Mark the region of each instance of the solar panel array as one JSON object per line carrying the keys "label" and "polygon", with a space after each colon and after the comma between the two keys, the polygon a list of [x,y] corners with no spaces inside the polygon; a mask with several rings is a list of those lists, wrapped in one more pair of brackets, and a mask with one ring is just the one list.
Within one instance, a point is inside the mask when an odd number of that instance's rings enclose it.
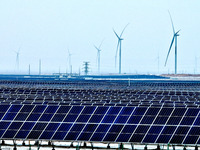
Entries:
{"label": "solar panel array", "polygon": [[155,83],[143,83],[120,89],[120,83],[115,83],[119,86],[115,86],[111,89],[106,89],[111,86],[110,83],[102,84],[101,88],[95,83],[91,85],[87,83],[80,86],[74,83],[70,84],[70,89],[68,84],[61,85],[57,83],[48,84],[46,83],[37,83],[34,87],[32,82],[21,83],[11,82],[2,82],[0,90],[0,139],[46,140],[57,141],[80,141],[103,142],[120,142],[143,143],[164,143],[187,144],[200,144],[200,115],[199,100],[200,98],[199,83],[195,83],[195,86],[190,83],[179,84],[166,87],[169,83]]}

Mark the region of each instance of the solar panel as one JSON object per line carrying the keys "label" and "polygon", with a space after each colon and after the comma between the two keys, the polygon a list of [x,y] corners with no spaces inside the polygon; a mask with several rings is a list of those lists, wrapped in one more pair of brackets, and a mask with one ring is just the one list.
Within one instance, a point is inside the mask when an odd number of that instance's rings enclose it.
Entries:
{"label": "solar panel", "polygon": [[[1,139],[48,140],[52,140],[100,142],[122,142],[145,143],[155,143],[192,144],[200,144],[200,140],[199,135],[200,131],[199,90],[199,83],[182,84],[176,83],[148,83],[140,82],[127,89],[121,85],[117,84],[109,89],[102,82],[101,89],[97,90],[94,82],[86,86],[82,83],[83,88],[75,88],[76,84],[72,85],[73,89],[68,89],[69,85],[55,84],[58,88],[50,89],[43,87],[39,84],[30,90],[28,87],[19,89],[17,85],[13,91],[7,89],[0,91],[2,94],[3,101],[0,100],[0,131]],[[45,86],[50,87],[53,85],[46,85]]]}

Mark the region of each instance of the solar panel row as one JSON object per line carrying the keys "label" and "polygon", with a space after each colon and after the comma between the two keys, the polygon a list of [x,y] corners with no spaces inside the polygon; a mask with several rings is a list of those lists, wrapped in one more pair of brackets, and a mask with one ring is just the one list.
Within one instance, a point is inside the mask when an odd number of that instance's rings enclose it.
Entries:
{"label": "solar panel row", "polygon": [[147,108],[143,107],[111,107],[89,106],[69,106],[31,105],[0,105],[0,131],[1,139],[29,139],[52,140],[81,141],[117,142],[156,143],[165,143],[188,144],[200,144],[199,134],[200,128],[200,108],[182,108],[168,107],[170,108],[162,107],[158,108],[150,107]]}
{"label": "solar panel row", "polygon": [[103,89],[99,90],[89,89],[88,90],[84,89],[52,89],[44,88],[40,89],[40,88],[36,89],[32,88],[10,88],[6,87],[6,88],[2,87],[0,90],[0,104],[30,104],[61,105],[81,105],[104,106],[139,106],[150,107],[148,106],[160,107],[164,104],[164,107],[200,107],[200,91],[184,91],[156,90],[158,91],[146,89],[140,90],[119,90],[121,89],[115,90],[107,90]]}

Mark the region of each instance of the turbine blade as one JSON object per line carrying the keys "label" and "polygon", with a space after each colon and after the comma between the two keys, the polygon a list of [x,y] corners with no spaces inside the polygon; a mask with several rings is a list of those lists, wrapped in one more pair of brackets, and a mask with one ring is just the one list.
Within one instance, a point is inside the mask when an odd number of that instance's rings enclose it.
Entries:
{"label": "turbine blade", "polygon": [[120,39],[123,33],[126,28],[130,23],[128,23],[124,28],[121,33],[120,37]]}
{"label": "turbine blade", "polygon": [[171,42],[169,50],[166,58],[165,65],[165,67],[168,59],[168,57],[170,52],[174,41],[175,36],[173,36],[172,42]]}
{"label": "turbine blade", "polygon": [[99,51],[101,49],[99,49],[94,45],[95,48]]}
{"label": "turbine blade", "polygon": [[104,40],[104,38],[99,46],[99,51],[100,49],[100,48]]}
{"label": "turbine blade", "polygon": [[70,55],[70,52],[68,47],[68,55]]}
{"label": "turbine blade", "polygon": [[119,40],[120,38],[117,33],[116,33],[114,29],[113,30],[113,31],[117,37]]}
{"label": "turbine blade", "polygon": [[118,40],[117,49],[116,49],[115,62],[115,67],[116,67],[117,55],[120,42],[120,40]]}
{"label": "turbine blade", "polygon": [[175,34],[177,35],[181,30],[178,30]]}
{"label": "turbine blade", "polygon": [[169,10],[168,11],[170,18],[173,30],[174,35],[175,33],[175,31],[172,18]]}

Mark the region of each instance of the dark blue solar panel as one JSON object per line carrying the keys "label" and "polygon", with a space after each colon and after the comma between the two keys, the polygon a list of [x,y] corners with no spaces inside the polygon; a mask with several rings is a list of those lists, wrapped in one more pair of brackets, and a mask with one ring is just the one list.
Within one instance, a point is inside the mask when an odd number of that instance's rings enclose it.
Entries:
{"label": "dark blue solar panel", "polygon": [[197,117],[194,123],[194,125],[200,125],[200,117]]}
{"label": "dark blue solar panel", "polygon": [[0,120],[1,120],[5,113],[0,113]]}
{"label": "dark blue solar panel", "polygon": [[159,114],[159,116],[169,116],[173,110],[173,108],[162,108]]}
{"label": "dark blue solar panel", "polygon": [[78,139],[79,140],[84,141],[88,141],[90,138],[92,134],[93,133],[81,133]]}
{"label": "dark blue solar panel", "polygon": [[114,132],[119,133],[122,129],[124,125],[114,125],[116,124],[112,125],[112,126],[109,131],[110,132]]}
{"label": "dark blue solar panel", "polygon": [[109,116],[111,115],[106,115],[102,121],[102,123],[111,123],[115,120],[116,116],[115,115]]}
{"label": "dark blue solar panel", "polygon": [[35,123],[36,122],[25,122],[22,127],[21,130],[31,130]]}
{"label": "dark blue solar panel", "polygon": [[136,130],[135,133],[146,133],[148,130],[150,126],[139,125]]}
{"label": "dark blue solar panel", "polygon": [[18,130],[7,130],[3,136],[2,138],[13,138],[15,135],[17,131]]}
{"label": "dark blue solar panel", "polygon": [[189,134],[190,135],[196,135],[196,133],[200,133],[200,127],[195,127],[193,126],[190,131]]}
{"label": "dark blue solar panel", "polygon": [[157,115],[160,109],[161,108],[149,108],[146,113],[145,115],[153,115],[153,116]]}
{"label": "dark blue solar panel", "polygon": [[133,133],[136,127],[136,125],[125,125],[122,131],[122,133]]}
{"label": "dark blue solar panel", "polygon": [[44,114],[40,117],[39,121],[50,121],[52,117],[54,114]]}
{"label": "dark blue solar panel", "polygon": [[64,120],[65,114],[55,114],[51,121],[56,122],[62,122],[63,118]]}
{"label": "dark blue solar panel", "polygon": [[198,114],[199,110],[200,109],[190,109],[192,108],[188,109],[188,110],[185,115],[186,116],[196,116]]}
{"label": "dark blue solar panel", "polygon": [[142,115],[146,112],[147,108],[143,107],[136,107],[136,108],[133,113],[132,115]]}
{"label": "dark blue solar panel", "polygon": [[43,105],[38,105],[33,109],[32,113],[42,113],[45,109],[47,106]]}
{"label": "dark blue solar panel", "polygon": [[17,113],[6,113],[2,120],[13,120],[15,117]]}
{"label": "dark blue solar panel", "polygon": [[183,117],[170,117],[170,118],[167,123],[167,125],[178,125],[180,121],[182,118]]}
{"label": "dark blue solar panel", "polygon": [[172,116],[183,116],[185,112],[187,109],[185,108],[175,108],[175,109],[172,114]]}
{"label": "dark blue solar panel", "polygon": [[89,121],[89,122],[94,123],[99,123],[102,119],[104,115],[92,115],[92,116]]}
{"label": "dark blue solar panel", "polygon": [[154,117],[150,116],[144,116],[141,122],[141,124],[152,124],[154,119],[156,118],[153,116]]}
{"label": "dark blue solar panel", "polygon": [[47,131],[48,130],[52,131],[56,131],[56,130],[60,124],[58,123],[49,123],[45,130]]}
{"label": "dark blue solar panel", "polygon": [[161,131],[163,127],[164,126],[151,126],[151,127],[148,133],[153,134],[159,134]]}
{"label": "dark blue solar panel", "polygon": [[24,122],[12,122],[10,126],[9,125],[9,129],[19,129],[23,123]]}
{"label": "dark blue solar panel", "polygon": [[68,113],[70,109],[72,106],[60,106],[57,112],[58,113],[64,113],[64,114]]}
{"label": "dark blue solar panel", "polygon": [[196,142],[199,137],[200,136],[187,136],[184,142],[182,143],[185,144],[192,144],[196,143]]}
{"label": "dark blue solar panel", "polygon": [[44,131],[40,137],[39,139],[51,139],[52,135],[53,137],[54,132],[52,132]]}
{"label": "dark blue solar panel", "polygon": [[165,126],[162,132],[162,134],[173,134],[174,130],[175,132],[176,126]]}
{"label": "dark blue solar panel", "polygon": [[34,105],[24,105],[20,111],[21,112],[29,112],[27,113],[31,112],[34,107]]}
{"label": "dark blue solar panel", "polygon": [[69,113],[76,114],[78,114],[82,111],[83,107],[84,106],[73,106]]}
{"label": "dark blue solar panel", "polygon": [[113,134],[115,133],[108,133],[104,139],[102,140],[105,141],[115,141],[116,137],[117,139],[118,134],[117,133]]}
{"label": "dark blue solar panel", "polygon": [[184,117],[181,123],[181,125],[192,125],[194,121],[195,118],[193,117]]}
{"label": "dark blue solar panel", "polygon": [[96,132],[107,132],[110,126],[111,125],[101,124],[100,124],[97,129]]}
{"label": "dark blue solar panel", "polygon": [[42,132],[40,131],[31,131],[28,136],[27,138],[30,139],[38,139],[40,135]]}
{"label": "dark blue solar panel", "polygon": [[10,110],[9,108],[8,112],[17,112],[21,109],[22,105],[11,105]]}
{"label": "dark blue solar panel", "polygon": [[130,142],[141,142],[144,137],[144,134],[133,134],[130,140]]}
{"label": "dark blue solar panel", "polygon": [[0,129],[0,137],[4,134],[5,130]]}
{"label": "dark blue solar panel", "polygon": [[155,121],[154,120],[154,124],[165,124],[169,117],[157,117]]}
{"label": "dark blue solar panel", "polygon": [[121,109],[121,107],[111,107],[108,112],[107,114],[112,115],[117,115]]}
{"label": "dark blue solar panel", "polygon": [[105,135],[105,133],[94,133],[90,141],[102,141],[102,140]]}
{"label": "dark blue solar panel", "polygon": [[87,124],[84,129],[83,132],[94,132],[97,126],[97,124]]}
{"label": "dark blue solar panel", "polygon": [[67,133],[68,132],[56,132],[54,136],[51,138],[54,140],[63,140]]}
{"label": "dark blue solar panel", "polygon": [[47,123],[38,123],[34,126],[33,130],[44,130],[45,126],[46,128]]}
{"label": "dark blue solar panel", "polygon": [[83,129],[84,125],[85,124],[74,124],[70,131],[75,131],[79,132]]}
{"label": "dark blue solar panel", "polygon": [[181,135],[179,134],[183,135],[187,134],[187,133],[190,128],[191,127],[185,127],[179,126],[176,131],[175,134]]}
{"label": "dark blue solar panel", "polygon": [[148,143],[154,143],[158,136],[159,135],[153,135],[147,134],[143,141],[143,142]]}
{"label": "dark blue solar panel", "polygon": [[171,137],[171,135],[160,135],[157,141],[155,142],[158,143],[169,143],[169,141]]}
{"label": "dark blue solar panel", "polygon": [[128,121],[129,116],[118,116],[115,121],[115,123],[126,123],[127,119]]}
{"label": "dark blue solar panel", "polygon": [[78,136],[80,133],[81,132],[69,132],[65,138],[65,140],[71,140],[69,141],[73,140],[76,140]]}
{"label": "dark blue solar panel", "polygon": [[48,106],[44,113],[55,113],[58,108],[58,106]]}
{"label": "dark blue solar panel", "polygon": [[87,106],[89,107],[85,107],[82,112],[82,114],[92,114],[96,108],[97,107],[93,107]]}
{"label": "dark blue solar panel", "polygon": [[77,120],[76,122],[88,122],[88,121],[91,116],[92,115],[80,115]]}
{"label": "dark blue solar panel", "polygon": [[15,119],[16,120],[18,120],[23,121],[27,119],[25,118],[27,118],[29,114],[27,113],[18,113],[18,114]]}
{"label": "dark blue solar panel", "polygon": [[95,114],[105,114],[107,111],[109,107],[97,107],[97,108],[94,113]]}
{"label": "dark blue solar panel", "polygon": [[138,124],[140,121],[142,117],[143,116],[131,116],[128,121],[128,124]]}
{"label": "dark blue solar panel", "polygon": [[11,105],[0,105],[0,112],[4,112],[5,113],[8,109],[10,106]]}
{"label": "dark blue solar panel", "polygon": [[28,118],[27,117],[27,121],[37,121],[39,118],[41,114],[30,114]]}
{"label": "dark blue solar panel", "polygon": [[78,115],[79,114],[70,114],[72,115],[68,114],[64,120],[64,122],[73,122],[77,119]]}
{"label": "dark blue solar panel", "polygon": [[24,139],[26,138],[30,131],[24,131],[20,130],[15,137],[15,138]]}
{"label": "dark blue solar panel", "polygon": [[130,115],[134,109],[134,107],[123,107],[123,108],[120,113],[120,115]]}
{"label": "dark blue solar panel", "polygon": [[118,138],[117,137],[116,142],[127,142],[128,141],[132,134],[120,134]]}
{"label": "dark blue solar panel", "polygon": [[66,123],[62,123],[58,129],[58,131],[67,131],[71,128],[72,124]]}
{"label": "dark blue solar panel", "polygon": [[171,143],[181,144],[185,136],[175,135],[174,135],[170,142]]}

